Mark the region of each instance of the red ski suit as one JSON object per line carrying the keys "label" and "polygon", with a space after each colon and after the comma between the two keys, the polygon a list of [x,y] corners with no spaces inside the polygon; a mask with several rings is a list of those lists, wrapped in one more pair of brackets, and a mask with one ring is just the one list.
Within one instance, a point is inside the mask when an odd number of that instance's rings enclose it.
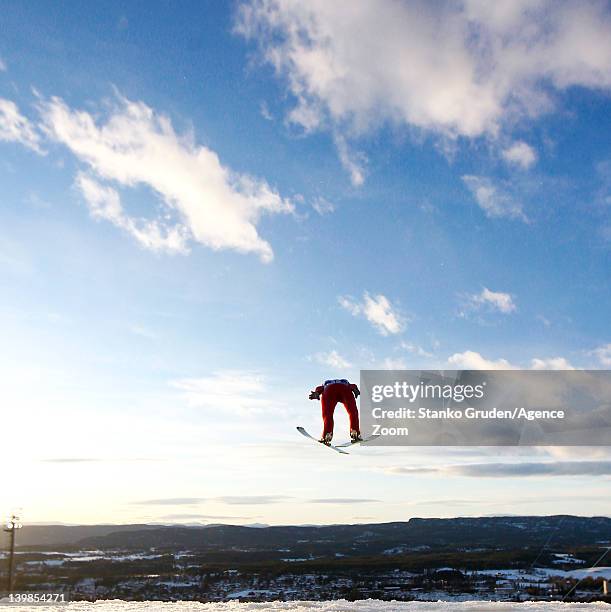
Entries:
{"label": "red ski suit", "polygon": [[334,425],[334,421],[333,417],[335,408],[338,402],[342,402],[348,413],[350,422],[350,429],[360,432],[358,411],[353,390],[358,390],[358,385],[340,382],[335,382],[328,384],[319,386],[314,390],[320,397],[321,401],[323,424],[323,437],[328,433],[333,433]]}

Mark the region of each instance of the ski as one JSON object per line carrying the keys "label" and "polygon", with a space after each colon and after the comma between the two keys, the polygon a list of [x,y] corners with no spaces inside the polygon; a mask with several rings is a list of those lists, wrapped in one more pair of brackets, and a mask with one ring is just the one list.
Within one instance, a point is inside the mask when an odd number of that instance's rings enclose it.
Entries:
{"label": "ski", "polygon": [[377,435],[372,435],[355,442],[348,442],[336,445],[336,448],[343,448],[356,445],[358,444],[362,444],[367,443],[381,436]]}
{"label": "ski", "polygon": [[296,429],[304,436],[316,442],[322,446],[324,446],[333,450],[340,454],[344,454],[348,455],[349,453],[336,446],[329,444],[323,444],[319,442],[316,438],[312,436],[301,426],[297,426]]}

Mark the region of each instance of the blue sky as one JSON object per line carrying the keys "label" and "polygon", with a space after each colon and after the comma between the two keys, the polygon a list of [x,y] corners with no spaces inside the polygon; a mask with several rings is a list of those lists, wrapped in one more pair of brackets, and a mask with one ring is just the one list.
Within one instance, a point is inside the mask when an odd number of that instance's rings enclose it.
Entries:
{"label": "blue sky", "polygon": [[[346,459],[305,443],[293,430],[297,423],[319,432],[319,404],[307,400],[308,389],[328,377],[358,378],[360,368],[610,368],[611,336],[609,330],[611,222],[611,12],[605,3],[524,2],[395,3],[364,0],[350,3],[270,1],[236,3],[103,3],[98,5],[5,3],[1,11],[0,70],[0,307],[3,422],[14,422],[17,434],[3,448],[25,475],[0,492],[0,511],[21,510],[26,521],[103,522],[149,521],[311,523],[399,520],[419,516],[570,512],[608,515],[610,457],[606,449],[361,449]],[[477,465],[500,464],[497,476],[477,477]],[[347,418],[338,411],[337,438],[346,435]],[[545,462],[545,473],[530,477],[535,462]],[[433,475],[403,468],[438,467]],[[508,477],[503,464],[523,464]],[[575,460],[582,475],[566,476]]]}

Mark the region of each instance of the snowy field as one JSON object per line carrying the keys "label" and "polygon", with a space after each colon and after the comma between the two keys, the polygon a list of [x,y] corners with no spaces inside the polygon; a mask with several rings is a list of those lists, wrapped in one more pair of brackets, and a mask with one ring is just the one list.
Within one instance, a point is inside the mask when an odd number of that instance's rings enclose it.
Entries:
{"label": "snowy field", "polygon": [[226,603],[213,603],[179,602],[173,603],[151,602],[128,602],[113,600],[93,603],[79,602],[49,606],[0,605],[2,612],[8,609],[34,612],[66,610],[73,612],[93,610],[95,612],[264,612],[432,612],[438,610],[453,612],[508,612],[516,610],[526,612],[570,612],[578,610],[592,612],[600,611],[611,612],[611,605],[603,603],[585,603],[533,602],[513,603],[486,602],[480,601],[452,603],[444,602],[392,602],[371,600],[352,602],[343,600],[322,602],[313,602],[307,601],[295,602],[245,603],[232,602]]}

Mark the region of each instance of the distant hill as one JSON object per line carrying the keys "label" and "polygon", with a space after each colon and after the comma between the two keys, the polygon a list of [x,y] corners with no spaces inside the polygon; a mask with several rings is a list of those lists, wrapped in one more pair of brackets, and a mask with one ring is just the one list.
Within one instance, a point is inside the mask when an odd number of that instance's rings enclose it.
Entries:
{"label": "distant hill", "polygon": [[[143,524],[120,525],[42,525],[25,525],[18,533],[17,539],[19,546],[38,546],[45,547],[74,545],[85,538],[102,537],[114,533],[118,534],[124,531],[141,531],[158,528],[159,526]],[[1,538],[0,542],[5,543]]]}
{"label": "distant hill", "polygon": [[587,546],[611,542],[611,517],[550,516],[522,516],[437,519],[433,518],[413,518],[408,521],[374,524],[316,526],[284,526],[252,527],[228,525],[193,526],[127,525],[65,526],[25,526],[18,535],[18,544],[23,547],[49,548],[72,547],[107,550],[117,549],[138,550],[158,549],[162,550],[271,551],[300,556],[332,554],[395,554],[391,551],[490,548],[517,549],[544,545],[550,538],[555,546]]}

